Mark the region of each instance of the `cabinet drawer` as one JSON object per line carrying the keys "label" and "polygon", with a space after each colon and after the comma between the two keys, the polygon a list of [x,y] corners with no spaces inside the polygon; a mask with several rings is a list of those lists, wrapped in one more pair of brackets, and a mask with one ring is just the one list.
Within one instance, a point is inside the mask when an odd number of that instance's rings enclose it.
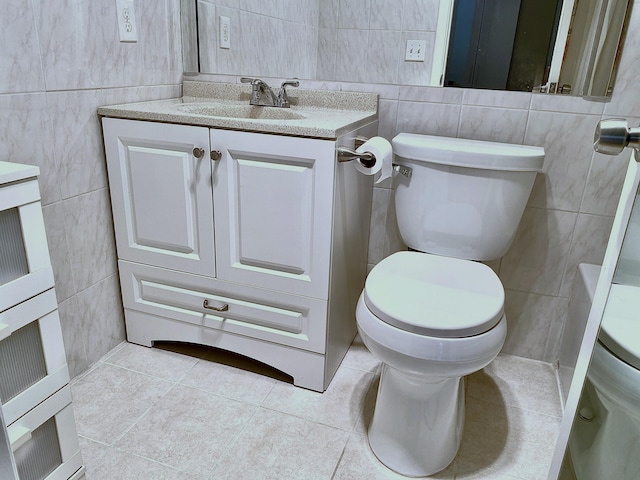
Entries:
{"label": "cabinet drawer", "polygon": [[325,343],[327,303],[320,300],[261,289],[129,262],[120,260],[119,265],[124,307],[131,309],[227,332],[300,348],[319,353],[324,353]]}
{"label": "cabinet drawer", "polygon": [[71,397],[70,388],[66,386],[32,410],[9,426],[7,430],[20,480],[58,480],[67,479],[82,466],[80,450],[75,427],[75,421],[71,404]]}
{"label": "cabinet drawer", "polygon": [[10,424],[33,407],[68,383],[69,378],[55,293],[53,289],[47,291],[0,314],[0,402],[6,423]]}

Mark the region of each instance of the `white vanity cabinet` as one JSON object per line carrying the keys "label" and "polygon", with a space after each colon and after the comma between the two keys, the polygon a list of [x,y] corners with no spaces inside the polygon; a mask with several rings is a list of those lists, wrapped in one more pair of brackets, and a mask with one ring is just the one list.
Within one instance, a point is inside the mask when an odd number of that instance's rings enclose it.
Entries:
{"label": "white vanity cabinet", "polygon": [[129,342],[150,346],[156,341],[181,341],[209,345],[243,354],[275,367],[294,377],[294,384],[319,391],[325,390],[355,335],[355,306],[365,278],[372,188],[371,178],[358,173],[352,164],[336,162],[336,145],[352,146],[356,133],[374,135],[377,123],[338,139],[316,139],[112,118],[102,118],[117,243],[122,293]]}

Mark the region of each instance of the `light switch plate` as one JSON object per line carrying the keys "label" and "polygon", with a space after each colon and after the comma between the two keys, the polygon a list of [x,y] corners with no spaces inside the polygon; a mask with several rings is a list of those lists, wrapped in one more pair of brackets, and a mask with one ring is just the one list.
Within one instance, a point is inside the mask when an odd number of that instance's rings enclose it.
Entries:
{"label": "light switch plate", "polygon": [[406,50],[405,57],[405,61],[425,62],[426,40],[407,40]]}

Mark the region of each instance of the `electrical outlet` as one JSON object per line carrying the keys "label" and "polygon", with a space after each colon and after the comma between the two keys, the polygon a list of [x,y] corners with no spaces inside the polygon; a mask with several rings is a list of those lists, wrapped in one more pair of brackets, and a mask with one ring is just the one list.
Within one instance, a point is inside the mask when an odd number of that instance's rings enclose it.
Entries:
{"label": "electrical outlet", "polygon": [[221,49],[230,49],[230,33],[231,35],[230,26],[230,21],[229,17],[221,16],[219,18],[219,25],[220,39],[219,43]]}
{"label": "electrical outlet", "polygon": [[138,42],[134,4],[133,0],[116,0],[116,4],[119,36],[120,42]]}
{"label": "electrical outlet", "polygon": [[425,62],[426,40],[407,40],[405,56],[405,61]]}

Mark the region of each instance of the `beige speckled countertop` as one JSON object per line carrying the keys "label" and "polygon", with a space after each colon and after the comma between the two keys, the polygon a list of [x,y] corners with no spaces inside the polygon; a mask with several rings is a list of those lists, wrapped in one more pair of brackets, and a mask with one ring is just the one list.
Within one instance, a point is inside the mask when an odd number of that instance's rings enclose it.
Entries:
{"label": "beige speckled countertop", "polygon": [[203,126],[227,129],[329,139],[335,139],[344,133],[377,120],[377,94],[371,93],[320,91],[288,88],[291,108],[261,107],[249,106],[251,89],[250,85],[213,83],[194,81],[185,81],[183,85],[183,97],[171,99],[100,107],[97,112],[102,116]]}

